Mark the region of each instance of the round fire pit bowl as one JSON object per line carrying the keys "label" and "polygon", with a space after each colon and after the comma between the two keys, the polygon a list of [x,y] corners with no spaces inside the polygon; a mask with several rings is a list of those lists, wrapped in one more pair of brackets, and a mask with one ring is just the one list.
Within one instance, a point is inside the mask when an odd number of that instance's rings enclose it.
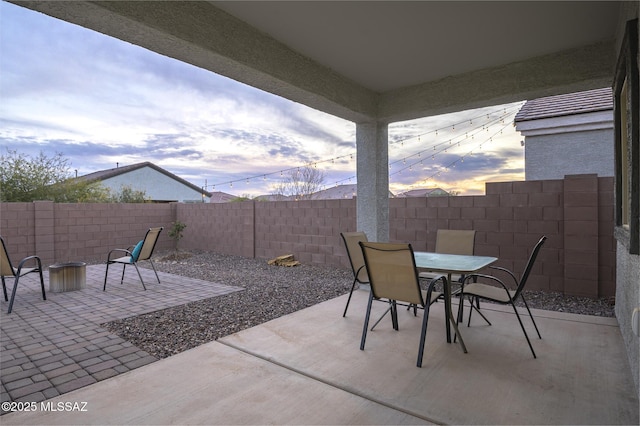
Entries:
{"label": "round fire pit bowl", "polygon": [[65,263],[59,263],[49,266],[49,290],[55,293],[80,290],[86,288],[86,263],[82,262],[67,262]]}

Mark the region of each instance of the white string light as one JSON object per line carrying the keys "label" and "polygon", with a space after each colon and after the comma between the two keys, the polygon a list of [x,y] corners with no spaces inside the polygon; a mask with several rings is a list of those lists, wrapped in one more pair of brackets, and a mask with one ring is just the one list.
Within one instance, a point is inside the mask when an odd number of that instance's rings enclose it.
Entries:
{"label": "white string light", "polygon": [[[507,117],[515,113],[504,108],[501,116],[494,118],[497,112],[485,113],[479,116],[423,133],[390,143],[390,148],[394,145],[400,144],[404,149],[406,142],[414,139],[418,142],[427,141],[422,138],[430,134],[438,136],[444,131],[446,133],[447,129],[455,130],[457,126],[462,129],[466,125],[473,125],[474,121],[485,117],[489,122],[482,123],[475,128],[464,132],[464,136],[450,137],[447,141],[436,143],[410,155],[405,156],[401,159],[389,163],[389,176],[398,174],[407,169],[413,172],[413,166],[417,165],[424,166],[422,155],[426,150],[432,150],[431,160],[435,162],[437,155],[448,152],[447,145],[451,146],[455,142],[457,147],[462,147],[461,143],[475,140],[475,135],[485,130],[489,132],[491,126],[499,123],[504,124]],[[233,183],[245,181],[248,186],[253,180],[261,177],[264,182],[270,177],[278,174],[282,178],[286,172],[295,171],[300,174],[300,168],[311,167],[318,169],[319,164],[328,163],[335,165],[337,161],[348,157],[351,162],[354,158],[354,153],[344,155],[292,167],[273,172],[212,184],[205,184],[204,189],[210,186],[213,190],[221,185],[228,185],[233,189]],[[472,155],[474,151],[470,151],[444,168],[453,168],[457,162],[463,162],[465,156]],[[335,187],[344,182],[351,182],[357,176],[351,176],[334,182]],[[402,160],[403,168],[392,173],[393,165],[397,163]],[[493,136],[503,133],[504,127],[483,142],[493,141]],[[425,182],[432,179],[434,175],[424,179]],[[416,157],[416,161],[408,162],[409,159]],[[520,105],[516,105],[514,108],[519,109]],[[482,148],[482,143],[478,146]],[[440,172],[435,176],[439,176]]]}

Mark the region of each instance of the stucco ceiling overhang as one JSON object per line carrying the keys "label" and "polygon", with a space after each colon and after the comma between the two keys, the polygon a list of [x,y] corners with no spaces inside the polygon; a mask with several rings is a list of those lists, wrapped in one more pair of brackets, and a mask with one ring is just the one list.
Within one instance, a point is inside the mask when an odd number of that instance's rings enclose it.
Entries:
{"label": "stucco ceiling overhang", "polygon": [[13,1],[18,4],[144,47],[346,119],[358,122],[372,119],[389,122],[470,108],[601,87],[611,84],[616,55],[615,44],[620,2],[609,1],[471,2],[328,1],[196,2],[159,1],[53,2]]}

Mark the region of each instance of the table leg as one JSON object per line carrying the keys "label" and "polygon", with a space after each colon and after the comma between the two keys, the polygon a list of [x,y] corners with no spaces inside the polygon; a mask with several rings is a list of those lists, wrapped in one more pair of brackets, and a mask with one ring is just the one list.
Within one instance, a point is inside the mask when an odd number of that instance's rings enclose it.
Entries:
{"label": "table leg", "polygon": [[[444,287],[445,297],[445,314],[449,319],[455,331],[456,335],[459,339],[464,353],[468,353],[467,352],[466,346],[460,333],[458,329],[457,322],[453,315],[452,311],[451,302],[451,273],[449,273],[447,277],[447,281]],[[447,340],[449,344],[451,342],[450,329],[449,323],[447,321]]]}

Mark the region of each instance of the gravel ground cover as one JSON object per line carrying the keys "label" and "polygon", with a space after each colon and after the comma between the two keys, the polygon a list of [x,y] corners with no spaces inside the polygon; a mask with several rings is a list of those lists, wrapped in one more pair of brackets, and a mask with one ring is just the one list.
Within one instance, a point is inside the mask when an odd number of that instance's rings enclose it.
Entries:
{"label": "gravel ground cover", "polygon": [[[237,292],[103,324],[105,328],[153,355],[161,359],[203,344],[347,293],[351,287],[353,276],[351,270],[302,264],[293,267],[271,266],[263,259],[253,259],[207,252],[182,252],[158,257],[154,262],[159,271],[235,286],[243,287],[244,291]],[[578,314],[614,317],[613,299],[594,299],[564,296],[560,294],[535,291],[524,291],[529,307]]]}

